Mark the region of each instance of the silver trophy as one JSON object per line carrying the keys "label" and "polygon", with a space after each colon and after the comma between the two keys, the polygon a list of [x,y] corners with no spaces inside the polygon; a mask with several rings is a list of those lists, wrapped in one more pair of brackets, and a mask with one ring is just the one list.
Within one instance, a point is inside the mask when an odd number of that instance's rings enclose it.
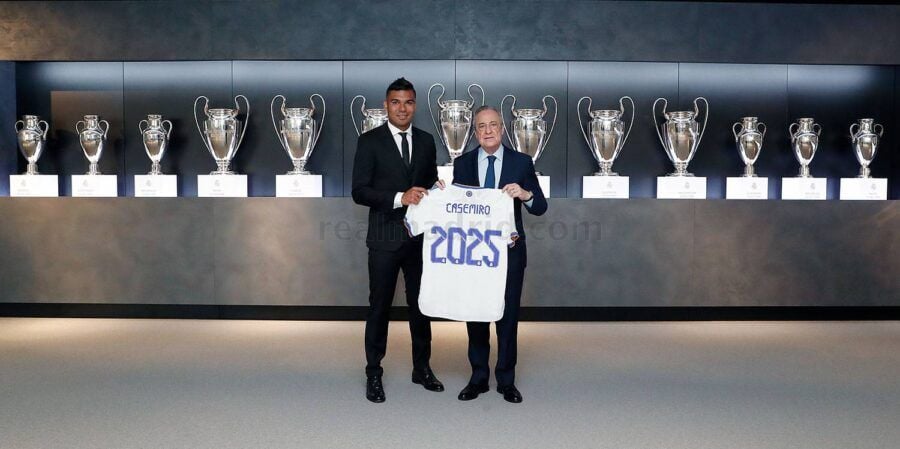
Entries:
{"label": "silver trophy", "polygon": [[[357,95],[351,100],[350,107],[351,120],[358,135],[369,131],[384,124],[388,119],[387,110],[383,108],[378,108],[366,109],[365,105],[366,101],[365,97],[361,95]],[[361,131],[354,114],[354,105],[357,99],[363,99],[359,110],[362,112]]]}
{"label": "silver trophy", "polygon": [[[543,153],[549,141],[556,123],[558,108],[558,103],[554,96],[547,95],[542,98],[543,109],[515,109],[516,97],[510,94],[503,97],[500,104],[502,119],[505,123],[504,105],[508,97],[512,99],[510,110],[513,117],[509,124],[513,134],[511,138],[507,127],[503,127],[507,138],[518,152],[525,153],[531,157],[535,165]],[[547,102],[548,98],[552,100],[554,107],[554,116],[548,132],[546,122],[543,118],[548,111]],[[539,176],[541,172],[536,172]]]}
{"label": "silver trophy", "polygon": [[797,122],[789,125],[789,130],[793,151],[800,165],[800,171],[797,177],[806,178],[811,177],[809,166],[815,154],[817,149],[822,128],[819,124],[815,123],[813,118],[800,118]]}
{"label": "silver trophy", "polygon": [[[620,153],[629,135],[634,122],[635,112],[635,106],[633,101],[629,96],[624,96],[619,99],[620,110],[591,110],[592,102],[591,97],[582,97],[576,107],[581,131],[586,142],[599,166],[599,170],[593,176],[618,176],[618,174],[612,171],[612,165]],[[587,112],[591,119],[589,126],[589,137],[582,120],[581,107],[583,100],[588,100]],[[623,120],[625,113],[625,99],[631,104],[631,117],[627,129]]]}
{"label": "silver trophy", "polygon": [[85,115],[83,120],[77,122],[75,127],[78,134],[81,146],[85,155],[89,162],[89,170],[87,175],[101,175],[98,166],[104,148],[108,133],[109,127],[109,123],[104,120],[99,120],[98,115]]}
{"label": "silver trophy", "polygon": [[743,177],[756,177],[755,170],[753,165],[759,156],[766,131],[766,127],[764,123],[758,121],[758,117],[743,117],[740,122],[733,123],[733,133],[735,137],[737,148],[741,158],[745,164]]}
{"label": "silver trophy", "polygon": [[172,123],[168,120],[163,120],[161,115],[155,114],[148,114],[147,119],[139,121],[139,128],[146,153],[151,161],[151,171],[147,174],[152,175],[162,175],[160,163],[167,149],[172,129]]}
{"label": "silver trophy", "polygon": [[[220,175],[235,174],[229,168],[230,162],[234,157],[246,133],[246,124],[249,118],[250,111],[249,102],[245,96],[237,95],[234,99],[235,109],[223,108],[209,109],[209,99],[203,95],[196,98],[194,105],[195,122],[205,145],[217,164],[217,169],[209,174],[213,175]],[[197,112],[197,105],[201,98],[205,100],[203,111],[206,117],[201,128]],[[238,98],[243,98],[247,109],[243,122],[237,119],[241,112],[238,102]]]}
{"label": "silver trophy", "polygon": [[[472,94],[472,89],[476,88],[481,91],[481,104],[484,105],[485,99],[485,93],[483,87],[477,84],[470,84],[466,89],[471,101],[461,100],[451,100],[441,101],[446,89],[442,84],[436,83],[429,87],[427,98],[428,102],[429,112],[436,131],[437,131],[445,148],[447,148],[450,159],[446,166],[452,166],[454,160],[462,154],[465,149],[471,134],[473,115],[473,107],[476,102],[475,98]],[[432,90],[439,86],[441,91],[435,103],[440,107],[439,118],[436,120],[432,104]],[[438,119],[440,123],[438,128]]]}
{"label": "silver trophy", "polygon": [[30,115],[24,115],[21,120],[17,121],[15,124],[20,151],[28,162],[25,175],[38,175],[37,162],[46,146],[46,138],[49,128],[47,121],[40,120],[40,116]]}
{"label": "silver trophy", "polygon": [[[653,104],[653,116],[659,140],[670,160],[674,164],[675,171],[667,176],[694,176],[686,170],[696,152],[708,122],[709,108],[708,101],[703,97],[697,97],[693,102],[695,111],[682,111],[666,112],[667,100],[659,97]],[[663,102],[662,113],[666,121],[660,125],[657,119],[656,107],[661,100]],[[704,104],[705,113],[702,128],[696,120],[699,116],[699,104],[701,100]]]}
{"label": "silver trophy", "polygon": [[[276,95],[269,106],[274,129],[283,148],[292,162],[294,167],[287,175],[310,175],[305,166],[311,156],[323,129],[325,114],[325,102],[323,97],[317,93],[310,96],[310,108],[286,108],[286,98],[282,95]],[[316,110],[313,98],[320,98],[322,114],[318,128],[314,117]],[[281,120],[276,121],[275,105],[279,97],[282,101],[279,109],[282,116]]]}
{"label": "silver trophy", "polygon": [[[850,133],[854,152],[861,166],[858,178],[871,178],[871,171],[869,167],[875,156],[878,145],[883,134],[883,126],[880,124],[874,124],[874,119],[868,118],[864,118],[855,123],[850,126]],[[856,126],[856,131],[853,130]]]}

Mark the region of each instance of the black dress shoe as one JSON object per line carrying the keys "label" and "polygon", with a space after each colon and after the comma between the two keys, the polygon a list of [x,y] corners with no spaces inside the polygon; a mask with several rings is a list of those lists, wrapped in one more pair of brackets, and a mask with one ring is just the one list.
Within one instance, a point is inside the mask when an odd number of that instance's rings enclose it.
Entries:
{"label": "black dress shoe", "polygon": [[482,393],[489,391],[489,388],[487,384],[476,384],[470,383],[458,394],[458,399],[462,401],[467,401],[475,399]]}
{"label": "black dress shoe", "polygon": [[521,403],[523,399],[521,394],[518,390],[514,385],[510,385],[506,386],[498,386],[497,389],[498,393],[501,393],[506,401],[512,403]]}
{"label": "black dress shoe", "polygon": [[382,380],[381,376],[373,376],[367,378],[366,387],[366,398],[370,401],[376,403],[381,403],[385,401],[385,395],[383,387]]}
{"label": "black dress shoe", "polygon": [[438,392],[444,391],[444,386],[435,376],[430,367],[428,367],[421,371],[415,370],[412,373],[412,381],[413,383],[422,385],[426,390]]}

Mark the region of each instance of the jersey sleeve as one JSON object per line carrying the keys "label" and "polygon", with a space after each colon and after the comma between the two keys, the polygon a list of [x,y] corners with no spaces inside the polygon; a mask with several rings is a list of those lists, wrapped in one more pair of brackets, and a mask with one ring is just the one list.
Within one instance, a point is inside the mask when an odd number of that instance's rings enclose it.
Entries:
{"label": "jersey sleeve", "polygon": [[408,206],[406,214],[404,217],[404,224],[410,236],[416,236],[422,233],[421,223],[426,206],[425,202],[426,198],[417,205],[412,204]]}
{"label": "jersey sleeve", "polygon": [[504,194],[506,199],[505,203],[506,205],[505,220],[506,226],[504,230],[508,236],[508,246],[513,247],[518,238],[518,234],[515,225],[515,204],[514,200],[507,195]]}

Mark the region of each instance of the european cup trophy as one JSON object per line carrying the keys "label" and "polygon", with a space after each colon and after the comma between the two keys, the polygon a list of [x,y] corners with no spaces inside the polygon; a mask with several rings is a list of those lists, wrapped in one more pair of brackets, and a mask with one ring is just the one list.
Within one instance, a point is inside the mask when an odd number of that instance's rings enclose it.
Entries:
{"label": "european cup trophy", "polygon": [[[481,102],[483,106],[485,99],[485,93],[483,87],[477,84],[469,84],[467,91],[471,101],[463,100],[442,100],[445,90],[443,84],[437,83],[429,87],[427,98],[430,116],[441,141],[447,150],[450,159],[446,166],[453,166],[453,161],[463,153],[470,137],[473,117],[473,108],[476,102],[475,97],[472,93],[473,87],[481,91]],[[436,87],[440,87],[440,93],[436,101],[439,111],[439,116],[436,120],[432,104],[432,92]],[[440,120],[440,127],[437,125]]]}
{"label": "european cup trophy", "polygon": [[46,147],[46,138],[49,126],[46,121],[40,120],[40,116],[30,115],[23,115],[22,120],[16,121],[15,126],[19,148],[28,163],[25,175],[39,175],[37,163],[43,151]]}
{"label": "european cup trophy", "polygon": [[[245,96],[237,95],[234,99],[235,109],[225,108],[209,108],[209,99],[203,95],[196,98],[194,105],[195,122],[204,144],[214,159],[217,165],[217,169],[209,174],[214,175],[222,175],[235,174],[228,168],[236,153],[246,133],[246,124],[249,118],[250,111],[249,102]],[[197,105],[201,99],[205,100],[203,111],[205,118],[201,129],[197,109]],[[238,117],[241,112],[238,102],[239,97],[243,99],[247,108],[243,123]]]}
{"label": "european cup trophy", "polygon": [[[659,140],[675,169],[669,176],[694,176],[686,170],[696,152],[708,122],[709,108],[708,101],[703,97],[697,97],[694,101],[694,111],[680,111],[666,112],[667,100],[659,97],[653,104],[653,116]],[[703,101],[705,113],[702,128],[696,120],[699,116],[699,103]],[[661,101],[663,102],[662,113],[666,120],[661,125],[657,119],[657,104]]]}
{"label": "european cup trophy", "polygon": [[[374,108],[368,109],[365,107],[366,101],[365,97],[361,95],[357,95],[351,100],[350,107],[351,120],[358,135],[359,135],[384,124],[388,119],[387,110],[383,108]],[[362,114],[361,129],[354,115],[354,105],[358,98],[362,100],[360,110]]]}
{"label": "european cup trophy", "polygon": [[[619,99],[620,110],[591,110],[592,102],[591,97],[582,97],[579,101],[576,108],[581,132],[592,154],[599,165],[599,170],[593,176],[618,176],[618,174],[612,171],[612,165],[620,153],[629,135],[634,122],[635,112],[635,106],[633,101],[629,96],[624,96]],[[581,113],[581,105],[584,100],[588,100],[587,112],[591,119],[588,132],[586,132]],[[631,115],[627,129],[623,120],[625,113],[625,99],[630,103]]]}
{"label": "european cup trophy", "polygon": [[743,177],[756,177],[754,166],[755,162],[759,156],[766,131],[766,127],[764,123],[758,121],[758,117],[743,117],[740,122],[733,123],[733,132],[739,154],[745,165]]}
{"label": "european cup trophy", "polygon": [[172,129],[172,123],[168,120],[163,120],[161,115],[155,114],[149,114],[146,119],[139,121],[139,128],[146,153],[151,161],[151,170],[147,175],[162,175],[160,163],[168,147]]}
{"label": "european cup trophy", "polygon": [[[554,96],[547,95],[542,98],[543,109],[516,109],[516,97],[510,94],[503,97],[500,106],[502,118],[505,123],[504,104],[508,98],[513,99],[510,108],[512,118],[509,128],[504,127],[507,138],[518,152],[525,153],[531,157],[535,165],[545,150],[553,131],[556,122],[558,110],[558,103]],[[548,113],[547,99],[553,100],[554,108],[554,116],[548,130],[544,116]],[[512,135],[508,132],[510,127],[512,131]],[[536,172],[539,176],[541,172]]]}
{"label": "european cup trophy", "polygon": [[98,115],[85,115],[83,120],[77,122],[75,127],[78,134],[80,143],[84,153],[89,162],[89,170],[87,175],[101,175],[98,166],[104,148],[108,133],[109,127],[109,123],[104,120],[99,120]]}
{"label": "european cup trophy", "polygon": [[[273,126],[280,143],[295,167],[286,175],[308,175],[312,174],[305,167],[314,150],[324,125],[325,111],[325,102],[323,96],[317,93],[310,96],[310,107],[286,107],[286,98],[282,95],[276,95],[271,102],[270,109]],[[314,103],[314,98],[319,98],[322,112],[318,126],[314,117],[317,111]],[[282,99],[280,108],[281,118],[277,120],[275,106],[278,98]]]}
{"label": "european cup trophy", "polygon": [[875,156],[878,145],[883,134],[883,126],[880,124],[875,124],[874,119],[868,118],[863,118],[850,126],[850,133],[854,152],[861,166],[858,178],[871,178],[871,170],[869,167]]}
{"label": "european cup trophy", "polygon": [[797,122],[789,125],[789,131],[791,138],[792,148],[797,159],[800,164],[800,171],[797,177],[806,178],[811,178],[809,166],[817,150],[820,135],[822,130],[821,125],[815,123],[813,118],[800,118]]}

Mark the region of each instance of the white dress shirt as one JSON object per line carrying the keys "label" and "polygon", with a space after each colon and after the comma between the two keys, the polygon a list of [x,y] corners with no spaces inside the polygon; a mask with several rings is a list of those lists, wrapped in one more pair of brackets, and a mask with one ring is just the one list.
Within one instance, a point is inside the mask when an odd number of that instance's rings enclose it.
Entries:
{"label": "white dress shirt", "polygon": [[[412,126],[410,125],[405,131],[398,128],[388,121],[387,124],[402,159],[402,140],[401,132],[406,132],[406,139],[409,145],[410,159],[411,164],[413,154],[412,133]],[[401,199],[404,192],[398,192],[394,198],[393,205],[394,209],[402,207]]]}
{"label": "white dress shirt", "polygon": [[[495,185],[491,186],[485,186],[484,183],[486,179],[487,171],[489,164],[488,156],[490,156],[480,145],[478,148],[478,177],[480,185],[487,188],[499,188],[500,176],[502,169],[503,159],[505,148],[501,145],[493,154],[496,158],[494,165]],[[533,203],[533,197],[526,202],[523,202],[529,209]]]}

